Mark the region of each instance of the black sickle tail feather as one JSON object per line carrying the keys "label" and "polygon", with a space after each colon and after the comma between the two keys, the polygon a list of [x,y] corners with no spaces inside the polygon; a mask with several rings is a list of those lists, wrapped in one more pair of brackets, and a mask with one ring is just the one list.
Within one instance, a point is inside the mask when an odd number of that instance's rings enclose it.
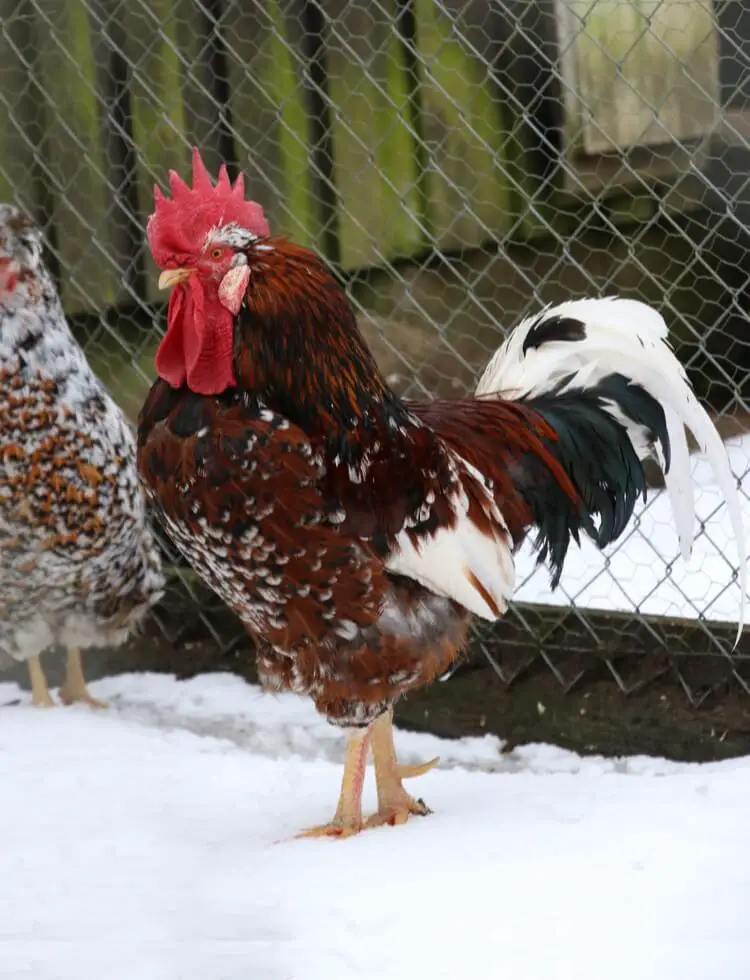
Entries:
{"label": "black sickle tail feather", "polygon": [[[579,493],[582,504],[579,510],[562,490],[540,460],[532,457],[520,464],[514,482],[531,508],[538,531],[535,542],[539,563],[548,562],[552,572],[552,587],[557,587],[571,538],[580,544],[580,532],[584,531],[601,549],[616,540],[630,522],[638,496],[646,497],[646,479],[638,449],[643,457],[658,444],[663,458],[665,471],[669,468],[670,449],[665,414],[660,404],[642,388],[620,374],[612,373],[590,388],[561,391],[570,379],[565,379],[555,390],[526,401],[556,432],[558,439],[548,443],[550,450],[559,461]],[[643,427],[643,437],[636,448],[625,425],[607,410],[614,405],[623,419]]]}

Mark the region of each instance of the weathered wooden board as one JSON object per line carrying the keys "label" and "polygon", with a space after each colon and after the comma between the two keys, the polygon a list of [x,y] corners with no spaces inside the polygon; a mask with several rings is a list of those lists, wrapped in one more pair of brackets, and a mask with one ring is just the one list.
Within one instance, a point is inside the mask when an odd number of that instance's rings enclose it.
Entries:
{"label": "weathered wooden board", "polygon": [[[133,136],[136,146],[139,216],[145,230],[145,222],[153,207],[153,183],[165,184],[169,169],[175,169],[187,178],[190,166],[190,136],[183,97],[183,74],[192,57],[191,50],[183,51],[180,46],[181,25],[191,20],[193,5],[185,0],[176,3],[171,0],[152,0],[149,4],[131,3],[121,6],[119,18],[124,28],[126,58],[132,66],[129,89]],[[157,274],[146,249],[145,253],[146,281],[146,298],[151,301],[160,298],[156,285]]]}
{"label": "weathered wooden board", "polygon": [[711,0],[630,0],[557,0],[561,31],[573,43],[561,45],[562,61],[571,63],[570,78],[575,80],[574,90],[567,89],[565,98],[571,114],[565,125],[568,138],[588,154],[666,143],[702,136],[715,125],[720,104],[718,62],[718,41]]}
{"label": "weathered wooden board", "polygon": [[215,174],[223,160],[221,152],[222,129],[227,123],[223,118],[219,89],[223,81],[219,77],[224,68],[218,62],[218,51],[221,41],[221,23],[214,20],[212,5],[189,0],[179,0],[174,5],[176,20],[176,34],[181,62],[181,81],[185,131],[190,144],[199,147],[205,164],[211,173]]}
{"label": "weathered wooden board", "polygon": [[[711,0],[563,0],[555,0],[562,80],[564,156],[569,170],[582,174],[584,187],[599,191],[609,185],[633,183],[643,176],[666,178],[698,164],[706,155],[682,149],[682,143],[701,142],[717,125],[720,102],[717,29]],[[602,154],[614,154],[609,165],[596,159]],[[626,153],[627,166],[616,165]]]}
{"label": "weathered wooden board", "polygon": [[44,136],[38,149],[42,174],[49,190],[61,279],[61,295],[67,313],[105,307],[116,301],[118,273],[111,259],[108,220],[111,189],[107,183],[100,132],[100,121],[91,25],[85,0],[36,0],[37,71],[46,104]]}
{"label": "weathered wooden board", "polygon": [[403,47],[395,28],[396,0],[372,4],[353,4],[346,0],[327,0],[323,6],[329,22],[326,37],[326,58],[329,96],[332,103],[332,128],[335,182],[339,209],[338,223],[341,265],[345,268],[362,268],[412,254],[423,245],[419,161],[410,108],[410,88]]}
{"label": "weathered wooden board", "polygon": [[314,195],[311,168],[310,120],[302,86],[303,61],[298,47],[290,36],[295,27],[299,30],[301,3],[296,0],[230,0],[222,23],[228,55],[233,126],[238,164],[246,175],[248,194],[264,206],[273,234],[287,234],[302,244],[317,245],[321,236],[320,206]]}
{"label": "weathered wooden board", "polygon": [[36,213],[36,202],[34,187],[34,139],[40,134],[40,110],[38,94],[35,90],[31,74],[24,59],[33,55],[31,28],[33,13],[25,2],[16,0],[0,0],[0,128],[0,200],[14,201],[32,216]]}
{"label": "weathered wooden board", "polygon": [[436,243],[444,249],[477,246],[504,233],[512,220],[513,200],[508,178],[512,119],[493,91],[491,68],[454,30],[452,17],[434,0],[414,0],[417,23],[417,49],[420,65],[422,119],[421,130],[426,146],[428,164],[426,178],[429,224]]}

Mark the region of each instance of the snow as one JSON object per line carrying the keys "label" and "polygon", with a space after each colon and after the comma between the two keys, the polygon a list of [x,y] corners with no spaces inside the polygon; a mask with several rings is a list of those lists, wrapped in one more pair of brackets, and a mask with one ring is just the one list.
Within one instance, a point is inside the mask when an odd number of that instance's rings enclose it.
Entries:
{"label": "snow", "polygon": [[[91,693],[112,703],[109,711],[31,709],[28,695],[12,684],[0,683],[0,977],[36,980],[432,980],[486,977],[495,980],[746,980],[750,966],[750,863],[744,853],[750,801],[750,758],[709,765],[684,765],[653,758],[585,758],[551,746],[527,745],[506,753],[496,736],[446,741],[424,734],[397,732],[398,756],[410,764],[440,755],[440,766],[415,784],[435,813],[399,828],[380,828],[348,841],[292,840],[295,831],[330,818],[339,789],[345,735],[319,718],[307,700],[266,694],[231,675],[206,675],[183,682],[168,675],[132,674],[96,682]],[[601,555],[592,544],[571,548],[560,588],[551,594],[546,569],[535,570],[530,546],[518,556],[518,600],[735,621],[740,599],[734,572],[737,562],[726,513],[706,463],[694,459],[698,534],[691,563],[682,562],[666,496],[654,492],[618,545]],[[750,437],[727,443],[745,502],[750,496]],[[364,806],[375,808],[370,774]]]}
{"label": "snow", "polygon": [[[692,557],[688,564],[682,560],[668,498],[664,492],[649,492],[647,504],[639,506],[629,528],[617,543],[602,553],[589,540],[583,540],[581,548],[571,545],[559,587],[554,592],[549,589],[549,574],[546,568],[536,568],[532,545],[528,541],[516,558],[517,584],[514,599],[520,601],[606,610],[635,611],[645,614],[697,618],[736,623],[740,607],[740,590],[736,578],[738,560],[727,511],[709,465],[698,455],[693,460],[697,528]],[[726,442],[733,471],[741,483],[740,498],[746,530],[750,529],[750,435]]]}
{"label": "snow", "polygon": [[[656,759],[586,759],[549,746],[531,745],[505,755],[495,737],[449,741],[398,731],[397,748],[406,762],[441,754],[441,766],[414,784],[436,812],[402,827],[377,829],[347,841],[290,840],[295,831],[331,816],[341,775],[344,735],[320,720],[307,700],[265,694],[230,675],[205,675],[182,683],[164,675],[126,675],[93,683],[91,692],[113,703],[108,713],[75,708],[35,709],[14,684],[0,684],[0,842],[0,977],[46,980],[388,980],[487,978],[501,980],[746,980],[750,953],[750,863],[745,853],[750,802],[750,758],[708,765],[684,765]],[[366,808],[375,805],[371,774],[366,788]]]}

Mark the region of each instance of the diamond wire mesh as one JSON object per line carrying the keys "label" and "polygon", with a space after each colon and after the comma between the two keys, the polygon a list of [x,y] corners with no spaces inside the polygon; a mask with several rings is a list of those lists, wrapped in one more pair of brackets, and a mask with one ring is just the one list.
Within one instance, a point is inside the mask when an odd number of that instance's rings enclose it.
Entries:
{"label": "diamond wire mesh", "polygon": [[[168,166],[186,171],[190,143],[199,144],[210,167],[223,160],[247,173],[251,194],[265,206],[273,228],[317,247],[340,272],[361,316],[362,326],[394,388],[408,396],[466,393],[508,327],[541,304],[573,296],[617,293],[651,301],[667,316],[679,355],[726,435],[741,436],[746,428],[750,352],[747,328],[750,192],[750,14],[741,2],[699,0],[325,0],[0,0],[0,181],[3,197],[13,197],[42,223],[68,312],[94,368],[133,418],[148,386],[163,312],[143,236],[153,181],[164,182]],[[480,633],[477,644],[506,685],[544,665],[566,690],[602,672],[628,693],[671,671],[695,705],[733,680],[747,693],[744,645],[732,652],[731,621],[739,603],[735,557],[727,538],[724,511],[706,480],[698,491],[698,558],[689,574],[681,571],[677,544],[661,494],[653,495],[622,540],[603,557],[589,550],[572,557],[558,592],[551,596],[528,551],[519,557],[519,601],[498,631]],[[224,650],[245,641],[164,541],[175,583],[155,618],[172,643],[186,642],[203,630]],[[738,439],[732,455],[737,477],[747,477],[749,443]],[[721,668],[691,676],[691,661],[708,655]]]}

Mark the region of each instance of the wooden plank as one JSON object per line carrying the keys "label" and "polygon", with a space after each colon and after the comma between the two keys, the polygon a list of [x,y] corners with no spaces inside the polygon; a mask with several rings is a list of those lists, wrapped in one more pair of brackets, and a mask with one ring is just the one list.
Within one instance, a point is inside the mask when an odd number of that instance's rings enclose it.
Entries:
{"label": "wooden plank", "polygon": [[303,92],[303,63],[296,37],[301,29],[301,2],[295,0],[229,0],[222,22],[228,60],[231,110],[237,160],[247,179],[248,195],[263,205],[273,233],[289,235],[300,243],[316,247],[322,239],[320,207],[313,194],[311,123]]}
{"label": "wooden plank", "polygon": [[626,185],[647,177],[664,180],[708,161],[705,142],[718,123],[720,100],[717,29],[711,0],[633,0],[627,4],[616,0],[555,0],[564,111],[563,144],[569,190],[599,192],[609,185]]}
{"label": "wooden plank", "polygon": [[618,0],[558,0],[559,17],[567,22],[566,35],[572,35],[572,44],[562,48],[562,57],[571,59],[575,65],[576,90],[565,95],[573,111],[565,129],[570,140],[576,141],[574,128],[581,148],[587,154],[604,153],[639,146],[653,146],[700,137],[710,131],[717,121],[720,102],[718,62],[718,40],[711,0],[634,0],[628,4]]}
{"label": "wooden plank", "polygon": [[100,136],[108,194],[108,256],[117,272],[117,290],[114,302],[116,306],[131,304],[142,294],[142,271],[139,261],[143,237],[135,179],[135,152],[129,134],[128,82],[130,69],[125,57],[125,34],[118,15],[118,0],[88,0],[92,40],[92,50],[99,107]]}
{"label": "wooden plank", "polygon": [[37,0],[37,64],[39,81],[44,91],[46,121],[44,138],[39,150],[43,177],[49,187],[55,248],[59,262],[62,301],[68,314],[107,306],[116,300],[118,273],[111,260],[108,245],[108,213],[110,193],[104,167],[91,28],[86,4],[81,0]]}
{"label": "wooden plank", "polygon": [[[131,3],[120,5],[118,17],[123,29],[126,59],[132,67],[129,92],[133,139],[136,145],[136,169],[138,189],[139,217],[143,227],[153,207],[153,183],[165,184],[168,169],[175,169],[184,175],[189,174],[190,158],[190,142],[183,99],[182,82],[185,59],[179,47],[179,22],[188,15],[185,3],[171,0],[152,0],[149,4]],[[156,286],[157,273],[145,245],[141,259],[145,262],[145,298],[149,301],[162,300]]]}
{"label": "wooden plank", "polygon": [[0,144],[2,151],[0,158],[0,201],[14,201],[32,216],[36,215],[36,198],[34,186],[34,141],[40,138],[40,106],[26,58],[33,58],[31,27],[33,12],[26,3],[15,0],[0,0],[0,66]]}
{"label": "wooden plank", "polygon": [[358,6],[346,0],[328,0],[323,6],[329,23],[326,39],[328,91],[333,106],[332,119],[335,181],[339,206],[340,263],[348,269],[377,265],[396,258],[410,255],[422,248],[423,238],[420,228],[419,158],[410,117],[410,88],[402,43],[396,31],[396,0]]}
{"label": "wooden plank", "polygon": [[512,119],[494,93],[490,66],[467,45],[453,29],[453,20],[435,0],[414,0],[422,105],[421,132],[426,144],[428,163],[426,178],[429,222],[436,244],[446,249],[476,246],[501,235],[509,228],[514,203],[508,175],[512,152],[511,145]]}
{"label": "wooden plank", "polygon": [[223,73],[227,69],[220,61],[222,50],[221,21],[216,19],[220,14],[218,0],[179,0],[175,6],[177,22],[176,35],[181,59],[182,89],[186,132],[191,145],[198,146],[209,172],[215,174],[223,161],[231,167],[233,160],[233,150],[226,154],[224,145],[228,134],[229,123],[225,116],[226,107],[222,101],[224,94],[222,88],[226,83]]}

